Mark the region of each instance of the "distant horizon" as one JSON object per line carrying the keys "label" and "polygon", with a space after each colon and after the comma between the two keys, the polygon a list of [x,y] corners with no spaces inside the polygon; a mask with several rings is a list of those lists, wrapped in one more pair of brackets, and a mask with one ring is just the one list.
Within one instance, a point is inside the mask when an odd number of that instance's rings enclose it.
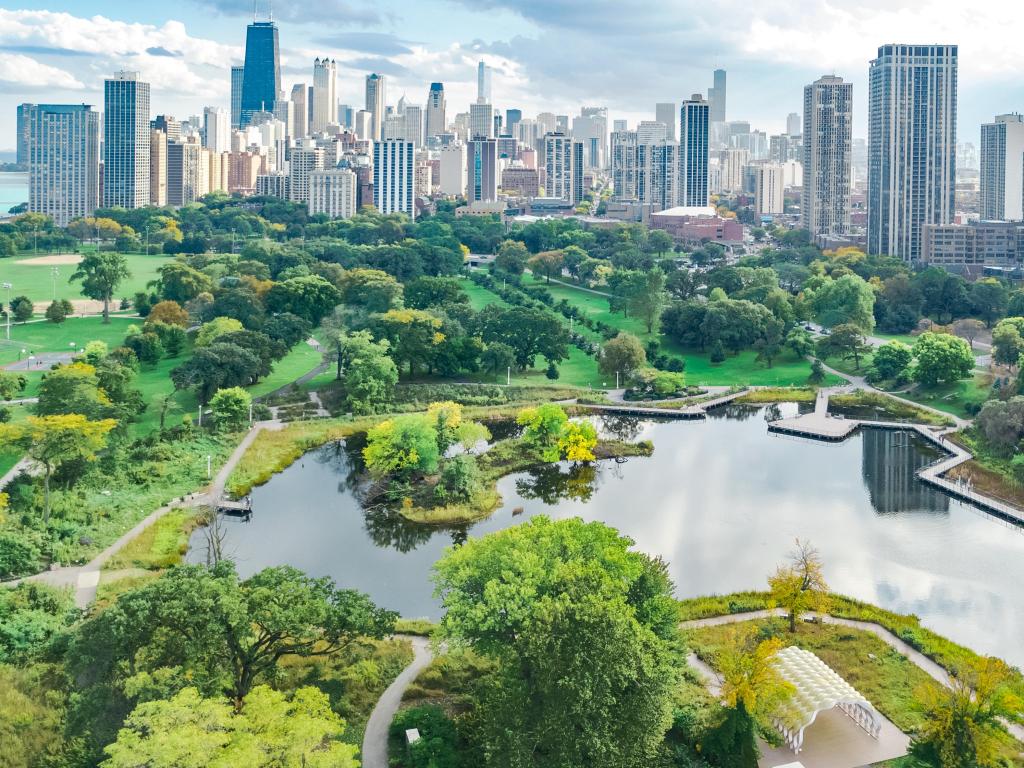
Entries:
{"label": "distant horizon", "polygon": [[[467,110],[475,95],[477,61],[492,65],[495,108],[520,108],[526,117],[545,111],[574,115],[583,106],[607,106],[611,121],[652,119],[656,102],[680,102],[695,92],[706,94],[716,67],[729,72],[727,119],[744,120],[770,135],[784,132],[787,113],[802,113],[802,88],[824,74],[835,74],[854,84],[854,134],[866,135],[868,63],[886,42],[959,45],[958,142],[979,145],[980,125],[1001,114],[1024,110],[1024,83],[1014,30],[1024,27],[1024,7],[965,9],[948,0],[897,0],[848,11],[833,0],[749,4],[725,0],[712,8],[687,0],[657,6],[596,0],[584,10],[533,0],[427,0],[414,4],[398,0],[328,0],[316,5],[280,0],[274,4],[274,18],[280,30],[282,85],[287,94],[295,82],[311,83],[313,58],[326,55],[338,61],[338,101],[361,109],[365,74],[376,71],[388,76],[390,104],[404,94],[409,102],[423,104],[430,82],[444,82],[450,115]],[[249,0],[186,0],[169,10],[164,6],[141,7],[126,0],[28,0],[20,10],[0,10],[0,144],[13,147],[17,103],[87,103],[102,112],[102,80],[120,69],[138,70],[152,86],[151,114],[200,115],[204,106],[229,106],[231,65],[242,63],[246,27],[253,17]]]}

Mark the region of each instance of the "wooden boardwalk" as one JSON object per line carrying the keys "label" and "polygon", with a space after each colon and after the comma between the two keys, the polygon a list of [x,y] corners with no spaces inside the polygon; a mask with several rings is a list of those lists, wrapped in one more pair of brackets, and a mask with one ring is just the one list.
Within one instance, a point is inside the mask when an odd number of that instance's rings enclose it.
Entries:
{"label": "wooden boardwalk", "polygon": [[708,400],[679,408],[664,408],[646,407],[642,405],[600,405],[580,404],[580,406],[598,412],[649,417],[659,417],[686,420],[700,420],[706,418],[708,410],[727,404],[746,394],[750,390],[744,389],[737,392],[733,392]]}

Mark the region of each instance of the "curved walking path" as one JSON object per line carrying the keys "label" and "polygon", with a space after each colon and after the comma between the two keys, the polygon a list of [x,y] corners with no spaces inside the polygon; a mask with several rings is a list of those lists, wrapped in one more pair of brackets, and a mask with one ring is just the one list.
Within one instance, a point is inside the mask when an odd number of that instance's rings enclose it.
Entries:
{"label": "curved walking path", "polygon": [[429,638],[414,636],[396,636],[409,639],[412,645],[414,656],[412,663],[404,669],[384,692],[373,709],[365,728],[361,754],[361,768],[388,768],[388,737],[390,726],[399,708],[404,692],[434,658]]}
{"label": "curved walking path", "polygon": [[[952,680],[950,674],[946,669],[898,637],[886,628],[876,623],[836,617],[826,614],[811,612],[806,615],[828,624],[847,627],[871,633],[902,655],[943,686],[952,687]],[[754,620],[788,616],[783,609],[771,609],[712,617],[681,622],[679,626],[682,630],[725,625]],[[1024,743],[1024,726],[1002,721],[1006,730],[1019,741]]]}
{"label": "curved walking path", "polygon": [[153,511],[85,565],[59,567],[20,579],[4,582],[3,586],[15,586],[24,581],[35,581],[58,587],[73,588],[77,607],[84,609],[95,599],[103,566],[107,561],[143,532],[147,528],[174,509],[193,507],[217,501],[221,498],[227,481],[231,473],[261,431],[280,429],[283,425],[279,420],[257,422],[235,449],[206,489],[186,496],[182,500],[173,502]]}

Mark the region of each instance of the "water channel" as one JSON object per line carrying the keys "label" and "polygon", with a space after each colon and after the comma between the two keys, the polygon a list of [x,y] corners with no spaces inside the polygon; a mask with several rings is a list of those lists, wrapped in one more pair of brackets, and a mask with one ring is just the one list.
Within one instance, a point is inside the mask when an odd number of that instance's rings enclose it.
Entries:
{"label": "water channel", "polygon": [[[556,467],[505,477],[498,485],[505,502],[492,517],[464,530],[437,530],[411,524],[392,511],[364,511],[352,489],[359,474],[358,445],[329,445],[312,452],[253,492],[254,514],[249,522],[228,521],[224,548],[245,576],[271,565],[291,564],[315,576],[329,576],[342,586],[366,591],[375,601],[408,617],[438,617],[440,610],[430,584],[430,567],[452,542],[513,526],[536,514],[603,521],[635,540],[639,549],[667,560],[679,597],[765,588],[767,576],[784,558],[796,537],[809,538],[822,553],[833,590],[900,612],[917,614],[928,627],[981,652],[997,655],[1024,667],[1024,531],[922,485],[913,473],[939,456],[934,448],[912,433],[865,429],[838,446],[768,434],[765,418],[796,413],[793,404],[763,408],[732,406],[716,410],[705,422],[651,421],[620,417],[598,419],[603,429],[631,439],[651,439],[655,446],[654,456],[581,468]],[[199,562],[205,558],[204,533],[195,533],[188,559]]]}

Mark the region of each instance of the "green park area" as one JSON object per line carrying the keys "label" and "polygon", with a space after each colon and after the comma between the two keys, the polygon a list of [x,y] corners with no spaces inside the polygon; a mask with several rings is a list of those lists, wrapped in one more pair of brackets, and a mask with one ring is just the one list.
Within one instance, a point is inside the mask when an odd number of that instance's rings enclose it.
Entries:
{"label": "green park area", "polygon": [[[16,256],[0,259],[0,283],[11,283],[11,297],[26,296],[36,304],[53,300],[56,286],[56,298],[74,301],[82,299],[80,282],[70,280],[76,268],[77,254],[42,254],[37,257],[30,252]],[[171,257],[160,255],[125,254],[130,275],[118,287],[116,298],[131,297],[137,292],[145,290],[148,283],[156,279],[158,268],[170,261]],[[1,298],[6,302],[6,290]]]}

